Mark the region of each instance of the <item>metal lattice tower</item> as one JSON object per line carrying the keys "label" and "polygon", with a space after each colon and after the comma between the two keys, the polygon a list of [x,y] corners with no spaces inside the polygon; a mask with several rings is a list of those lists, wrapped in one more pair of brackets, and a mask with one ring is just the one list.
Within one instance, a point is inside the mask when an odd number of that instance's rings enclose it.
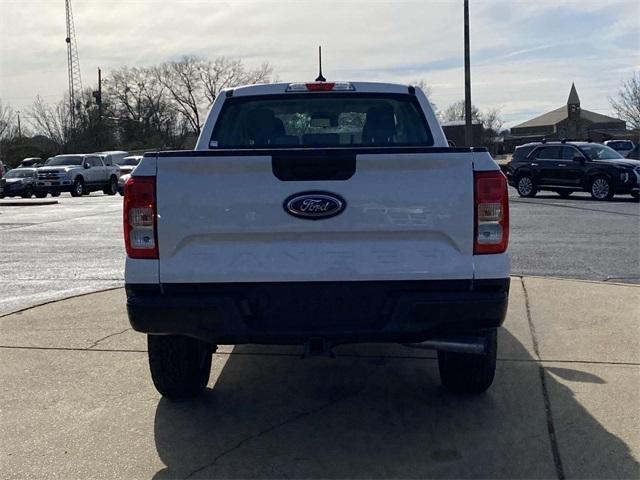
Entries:
{"label": "metal lattice tower", "polygon": [[79,59],[76,41],[75,30],[72,11],[71,0],[65,0],[66,14],[66,36],[68,68],[69,94],[69,110],[72,128],[76,126],[76,112],[79,108],[81,103],[82,89]]}

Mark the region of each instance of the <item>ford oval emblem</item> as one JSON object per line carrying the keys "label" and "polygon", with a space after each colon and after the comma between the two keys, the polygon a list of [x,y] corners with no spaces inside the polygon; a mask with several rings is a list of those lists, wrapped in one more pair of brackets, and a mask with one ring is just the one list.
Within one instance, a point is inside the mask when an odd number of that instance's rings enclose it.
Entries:
{"label": "ford oval emblem", "polygon": [[284,207],[285,211],[295,217],[312,220],[318,220],[332,217],[337,215],[344,211],[346,204],[345,200],[341,197],[333,193],[317,191],[310,191],[295,194],[287,198],[284,203]]}

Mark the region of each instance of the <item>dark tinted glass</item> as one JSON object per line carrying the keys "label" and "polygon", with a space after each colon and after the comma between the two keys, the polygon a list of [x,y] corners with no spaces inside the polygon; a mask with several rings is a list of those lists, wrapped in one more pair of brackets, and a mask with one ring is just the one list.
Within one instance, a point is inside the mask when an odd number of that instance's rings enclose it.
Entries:
{"label": "dark tinted glass", "polygon": [[570,147],[565,147],[567,146],[563,147],[562,148],[562,159],[565,160],[573,160],[574,156],[580,155],[576,148]]}
{"label": "dark tinted glass", "polygon": [[627,150],[633,148],[633,143],[629,141],[613,141],[608,143],[607,142],[607,146],[613,149],[618,150]]}
{"label": "dark tinted glass", "polygon": [[561,159],[561,147],[557,146],[548,146],[546,147],[542,147],[536,154],[536,158],[541,159]]}
{"label": "dark tinted glass", "polygon": [[121,166],[136,166],[140,163],[140,158],[138,157],[125,157],[125,158],[115,163]]}
{"label": "dark tinted glass", "polygon": [[584,153],[592,160],[607,159],[615,159],[624,158],[618,152],[606,146],[598,144],[591,144],[589,145],[582,145],[581,148]]}
{"label": "dark tinted glass", "polygon": [[514,150],[513,160],[519,161],[527,157],[527,156],[535,146],[523,146],[521,147],[517,147],[515,151]]}
{"label": "dark tinted glass", "polygon": [[366,146],[433,146],[433,138],[414,95],[355,94],[332,94],[314,93],[310,94],[290,94],[230,99],[225,104],[219,117],[211,139],[211,148],[278,148]]}
{"label": "dark tinted glass", "polygon": [[71,166],[75,165],[77,166],[81,165],[82,161],[82,157],[78,156],[59,156],[53,157],[48,159],[45,165],[50,166],[60,166],[67,165]]}
{"label": "dark tinted glass", "polygon": [[17,170],[18,169],[10,171],[5,175],[5,178],[29,178],[34,176],[35,170],[31,169],[21,169]]}

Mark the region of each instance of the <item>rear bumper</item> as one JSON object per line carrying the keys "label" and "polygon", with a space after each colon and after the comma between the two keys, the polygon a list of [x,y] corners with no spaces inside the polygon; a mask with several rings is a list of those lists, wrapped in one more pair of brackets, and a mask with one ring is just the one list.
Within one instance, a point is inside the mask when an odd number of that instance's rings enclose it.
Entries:
{"label": "rear bumper", "polygon": [[8,197],[15,196],[19,196],[25,193],[27,187],[30,187],[33,193],[42,191],[35,186],[36,185],[30,184],[22,184],[8,183],[3,186],[0,186],[0,194]]}
{"label": "rear bumper", "polygon": [[127,306],[130,323],[136,331],[151,334],[178,334],[190,336],[218,344],[301,344],[312,338],[321,338],[333,344],[363,342],[420,342],[448,333],[464,333],[499,327],[504,321],[508,302],[509,282],[507,278],[487,280],[437,281],[323,282],[243,283],[223,284],[165,284],[161,285],[126,284]]}

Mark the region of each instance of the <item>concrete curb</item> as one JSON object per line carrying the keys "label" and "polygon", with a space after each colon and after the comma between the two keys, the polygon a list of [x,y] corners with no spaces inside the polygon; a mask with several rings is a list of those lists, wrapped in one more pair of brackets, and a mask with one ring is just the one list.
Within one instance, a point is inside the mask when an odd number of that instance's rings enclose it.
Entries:
{"label": "concrete curb", "polygon": [[5,313],[0,313],[0,319],[19,313],[21,313],[33,309],[64,301],[95,294],[116,290],[120,289],[124,289],[124,285],[121,286],[111,287],[88,292],[86,292],[49,300],[12,311]]}
{"label": "concrete curb", "polygon": [[[609,281],[608,279],[602,280],[595,280],[572,278],[564,277],[548,276],[530,275],[512,274],[510,278],[529,279],[527,278],[542,280],[567,281],[572,282],[577,282],[593,284],[611,285],[618,286],[636,287],[640,288],[640,284],[632,283],[628,283],[617,281]],[[612,278],[612,280],[618,280],[613,278]]]}
{"label": "concrete curb", "polygon": [[0,201],[0,207],[4,207],[6,206],[10,207],[29,206],[37,206],[50,205],[59,204],[58,200],[50,200],[32,201],[28,200],[24,201],[20,201],[16,200],[17,201]]}

